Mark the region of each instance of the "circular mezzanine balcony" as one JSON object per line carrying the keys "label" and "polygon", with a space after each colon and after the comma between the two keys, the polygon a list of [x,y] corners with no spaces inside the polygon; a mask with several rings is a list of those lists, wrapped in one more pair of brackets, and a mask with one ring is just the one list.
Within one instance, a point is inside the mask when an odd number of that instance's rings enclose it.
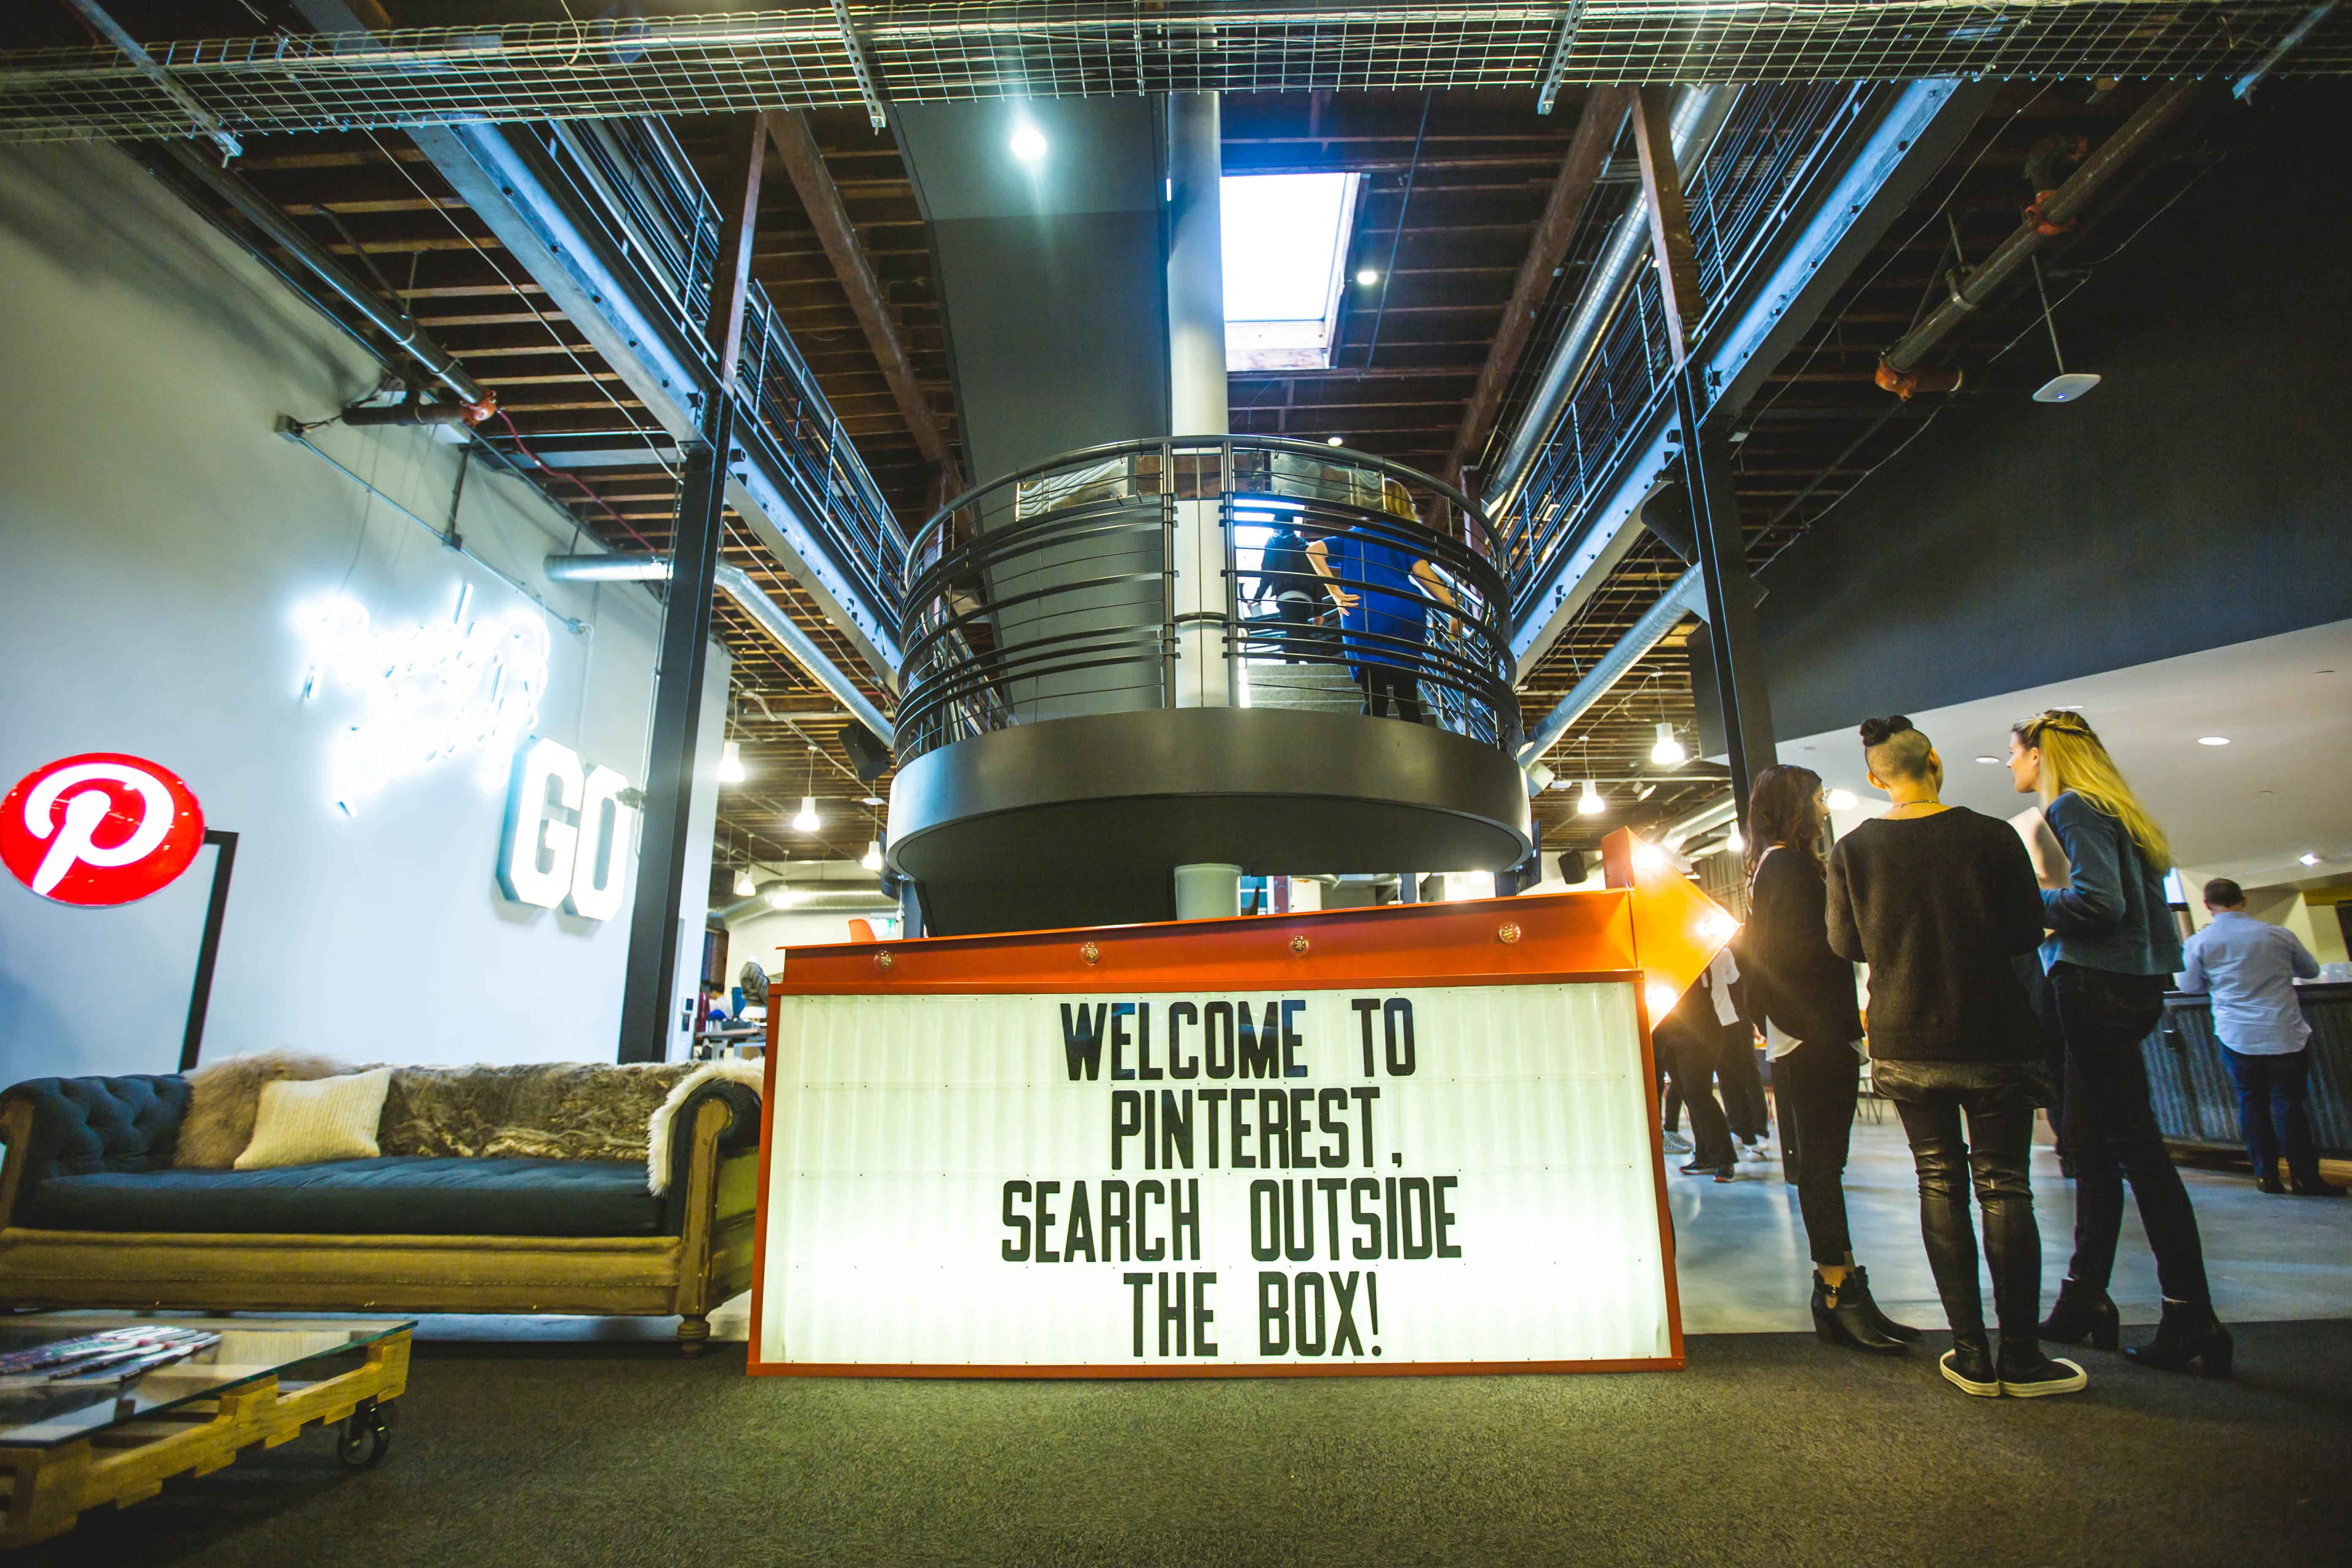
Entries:
{"label": "circular mezzanine balcony", "polygon": [[908,553],[889,859],[920,888],[928,930],[957,933],[1172,918],[1174,866],[1229,862],[1252,874],[1502,869],[1530,849],[1528,797],[1512,753],[1519,736],[1497,543],[1486,521],[1460,492],[1412,469],[1359,453],[1265,437],[1198,437],[1122,443],[1074,452],[971,489],[929,520]]}

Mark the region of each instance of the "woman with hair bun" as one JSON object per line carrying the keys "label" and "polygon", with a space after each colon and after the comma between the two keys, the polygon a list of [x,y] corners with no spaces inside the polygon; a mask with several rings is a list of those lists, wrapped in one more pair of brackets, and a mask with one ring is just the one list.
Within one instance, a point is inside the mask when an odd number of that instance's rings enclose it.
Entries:
{"label": "woman with hair bun", "polygon": [[1780,1101],[1784,1161],[1795,1184],[1815,1270],[1811,1309],[1821,1341],[1884,1354],[1900,1354],[1920,1331],[1885,1318],[1870,1295],[1866,1270],[1854,1261],[1842,1183],[1858,1099],[1863,1032],[1851,963],[1832,951],[1826,940],[1826,882],[1820,844],[1829,817],[1825,789],[1818,773],[1801,766],[1775,765],[1756,775],[1748,814],[1748,913],[1737,952],[1750,1008],[1765,1026],[1773,1081]]}
{"label": "woman with hair bun", "polygon": [[2076,1180],[2075,1251],[2042,1335],[2055,1342],[2116,1347],[2119,1316],[2107,1293],[2121,1225],[2124,1181],[2129,1181],[2158,1268],[2164,1304],[2156,1340],[2126,1353],[2136,1362],[2170,1371],[2199,1362],[2207,1376],[2231,1375],[2233,1341],[2213,1312],[2194,1210],[2155,1120],[2140,1044],[2162,1019],[2164,993],[2183,963],[2183,945],[2172,921],[2163,879],[2172,861],[2165,834],[2133,793],[2092,727],[2075,710],[2053,709],[2013,727],[2009,764],[2017,792],[2034,794],[2071,866],[2067,886],[2040,892],[2049,939],[2040,945],[2064,1045],[2063,1119]]}
{"label": "woman with hair bun", "polygon": [[[2032,951],[2042,933],[2040,890],[2024,845],[2009,824],[1940,803],[1943,765],[1928,740],[1901,716],[1867,721],[1861,729],[1871,784],[1889,795],[1893,809],[1840,838],[1827,861],[1827,943],[1844,959],[1870,963],[1869,1040],[1875,1086],[1896,1104],[1917,1168],[1924,1242],[1955,1342],[1939,1362],[1943,1376],[1970,1395],[2031,1397],[2075,1392],[2088,1382],[2079,1364],[2045,1356],[2039,1346],[2040,1243],[2027,1170],[2035,1108],[2048,1099],[2042,1042],[2013,959]],[[1972,1183],[1981,1217],[2001,1340],[1997,1358],[1988,1342],[1969,1200]]]}

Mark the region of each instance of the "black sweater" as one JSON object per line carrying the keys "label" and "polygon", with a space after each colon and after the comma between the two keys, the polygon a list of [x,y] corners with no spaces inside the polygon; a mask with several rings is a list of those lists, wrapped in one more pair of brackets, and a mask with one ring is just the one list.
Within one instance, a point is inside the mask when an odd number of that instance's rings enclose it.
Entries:
{"label": "black sweater", "polygon": [[2008,824],[1958,807],[1922,817],[1866,822],[1836,843],[1828,860],[1826,914],[1828,943],[1840,955],[1869,963],[1869,1034],[1872,1057],[1892,1060],[2021,1061],[2041,1056],[2042,1045],[2026,992],[2011,961],[2040,944],[2043,910],[2036,879],[2021,839]]}
{"label": "black sweater", "polygon": [[1784,847],[1769,851],[1759,865],[1749,893],[1749,910],[1737,954],[1745,983],[1748,1011],[1801,1042],[1845,1045],[1862,1037],[1852,963],[1831,950],[1826,939],[1826,886],[1801,851]]}

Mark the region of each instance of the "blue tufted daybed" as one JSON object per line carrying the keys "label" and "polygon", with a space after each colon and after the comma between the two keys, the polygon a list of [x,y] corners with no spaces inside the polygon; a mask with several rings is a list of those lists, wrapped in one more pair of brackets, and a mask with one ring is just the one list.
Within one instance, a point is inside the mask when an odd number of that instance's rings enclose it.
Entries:
{"label": "blue tufted daybed", "polygon": [[175,1074],[28,1079],[0,1095],[0,1307],[676,1314],[689,1349],[708,1334],[708,1310],[750,1283],[759,1097],[741,1084],[716,1079],[697,1085],[676,1110],[666,1192],[650,1193],[644,1160],[392,1155],[249,1171],[174,1168],[174,1142],[192,1099],[189,1080]]}

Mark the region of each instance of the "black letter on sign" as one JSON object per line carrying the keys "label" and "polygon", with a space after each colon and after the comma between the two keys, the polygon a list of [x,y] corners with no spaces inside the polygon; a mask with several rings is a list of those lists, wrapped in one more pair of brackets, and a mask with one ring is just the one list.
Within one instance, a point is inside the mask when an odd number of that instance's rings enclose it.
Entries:
{"label": "black letter on sign", "polygon": [[1060,1255],[1052,1249],[1048,1231],[1057,1217],[1050,1210],[1050,1197],[1062,1189],[1060,1182],[1039,1182],[1035,1187],[1037,1219],[1035,1258],[1040,1262],[1062,1262]]}
{"label": "black letter on sign", "polygon": [[1073,1205],[1070,1212],[1062,1251],[1063,1262],[1077,1261],[1083,1247],[1085,1261],[1097,1261],[1094,1228],[1087,1194],[1087,1184],[1081,1180],[1072,1183]]}
{"label": "black letter on sign", "polygon": [[1459,1178],[1454,1176],[1440,1176],[1433,1179],[1433,1198],[1435,1216],[1434,1232],[1437,1257],[1444,1258],[1459,1258],[1461,1254],[1460,1245],[1449,1243],[1449,1230],[1457,1218],[1446,1206],[1447,1190],[1457,1186]]}
{"label": "black letter on sign", "polygon": [[1180,1020],[1188,1019],[1198,1025],[1198,1008],[1189,1002],[1176,1002],[1167,1008],[1167,1048],[1170,1076],[1178,1079],[1196,1079],[1200,1073],[1200,1061],[1197,1056],[1188,1058],[1180,1057],[1178,1029]]}
{"label": "black letter on sign", "polygon": [[1342,1274],[1334,1270],[1329,1276],[1336,1300],[1338,1321],[1334,1331],[1330,1354],[1334,1356],[1349,1353],[1362,1354],[1364,1348],[1354,1320],[1354,1310],[1360,1277],[1354,1270]]}
{"label": "black letter on sign", "polygon": [[1142,1109],[1139,1091],[1131,1089],[1113,1090],[1111,1100],[1111,1167],[1115,1170],[1122,1169],[1122,1141],[1124,1137],[1140,1134],[1142,1128]]}
{"label": "black letter on sign", "polygon": [[1153,1283],[1153,1275],[1147,1272],[1129,1272],[1122,1275],[1122,1280],[1131,1289],[1133,1300],[1133,1355],[1139,1360],[1144,1354],[1145,1292]]}
{"label": "black letter on sign", "polygon": [[1262,1262],[1276,1261],[1281,1258],[1280,1202],[1276,1181],[1256,1179],[1250,1185],[1251,1248],[1255,1258]]}
{"label": "black letter on sign", "polygon": [[[1293,1280],[1293,1318],[1296,1349],[1299,1355],[1322,1355],[1326,1347],[1326,1304],[1323,1275],[1316,1272],[1301,1272]],[[1311,1292],[1313,1301],[1312,1333],[1310,1339],[1308,1300]]]}
{"label": "black letter on sign", "polygon": [[1287,1078],[1303,1078],[1308,1076],[1308,1067],[1296,1059],[1295,1052],[1305,1044],[1296,1026],[1296,1019],[1306,1005],[1303,1000],[1283,1001],[1280,1005],[1283,1074]]}
{"label": "black letter on sign", "polygon": [[1243,1078],[1273,1078],[1278,1076],[1277,1059],[1279,1041],[1278,1004],[1267,1002],[1263,1026],[1254,1030],[1249,1002],[1243,1001],[1236,1004],[1240,1035],[1240,1071]]}
{"label": "black letter on sign", "polygon": [[[1278,1356],[1288,1353],[1290,1338],[1287,1310],[1288,1278],[1280,1272],[1261,1272],[1258,1277],[1259,1306],[1260,1353],[1265,1356]],[[1138,1342],[1140,1345],[1139,1307]]]}
{"label": "black letter on sign", "polygon": [[1025,1215],[1016,1212],[1016,1202],[1026,1202],[1030,1193],[1029,1183],[1013,1179],[1005,1183],[1003,1190],[1003,1216],[1004,1226],[1015,1235],[1000,1245],[1003,1259],[1009,1262],[1023,1262],[1028,1259],[1030,1252],[1030,1223]]}
{"label": "black letter on sign", "polygon": [[1072,1005],[1066,1003],[1061,1007],[1069,1079],[1076,1082],[1082,1075],[1088,1080],[1098,1079],[1104,1023],[1108,1009],[1108,1004],[1095,1005],[1090,1017],[1086,1005],[1078,1004],[1074,1019]]}
{"label": "black letter on sign", "polygon": [[1376,1075],[1375,1049],[1372,1028],[1372,1015],[1379,1010],[1381,1004],[1377,998],[1358,998],[1352,1000],[1350,1005],[1359,1016],[1361,1031],[1363,1074],[1369,1078]]}
{"label": "black letter on sign", "polygon": [[1134,1004],[1123,1003],[1110,1006],[1109,1041],[1111,1063],[1111,1079],[1133,1079],[1138,1076],[1134,1068],[1122,1066],[1122,1049],[1133,1043],[1128,1026],[1128,1019],[1134,1014]]}
{"label": "black letter on sign", "polygon": [[1412,1005],[1409,999],[1396,996],[1384,1004],[1387,1072],[1393,1077],[1412,1076],[1415,1070],[1415,1054]]}
{"label": "black letter on sign", "polygon": [[1202,1012],[1203,1051],[1207,1076],[1213,1079],[1227,1079],[1234,1077],[1235,1063],[1233,1008],[1230,1003],[1219,1001],[1207,1004]]}
{"label": "black letter on sign", "polygon": [[1401,1200],[1402,1253],[1405,1259],[1427,1259],[1433,1253],[1433,1222],[1429,1182],[1422,1177],[1404,1177],[1399,1182]]}
{"label": "black letter on sign", "polygon": [[1193,1347],[1196,1355],[1213,1357],[1218,1354],[1218,1346],[1210,1337],[1210,1327],[1216,1314],[1208,1306],[1207,1287],[1215,1282],[1217,1276],[1214,1272],[1192,1274]]}

